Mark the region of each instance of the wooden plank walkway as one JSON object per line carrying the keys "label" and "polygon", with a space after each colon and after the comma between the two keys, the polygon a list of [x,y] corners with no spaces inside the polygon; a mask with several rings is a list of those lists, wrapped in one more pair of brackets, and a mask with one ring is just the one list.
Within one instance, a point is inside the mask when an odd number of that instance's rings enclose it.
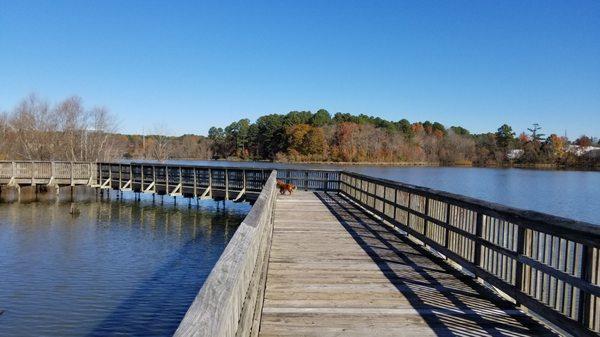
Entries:
{"label": "wooden plank walkway", "polygon": [[259,336],[509,336],[552,336],[552,332],[468,277],[451,268],[390,228],[371,218],[341,196],[331,193],[296,192],[291,196],[279,196],[276,204],[274,230],[267,275],[266,289]]}

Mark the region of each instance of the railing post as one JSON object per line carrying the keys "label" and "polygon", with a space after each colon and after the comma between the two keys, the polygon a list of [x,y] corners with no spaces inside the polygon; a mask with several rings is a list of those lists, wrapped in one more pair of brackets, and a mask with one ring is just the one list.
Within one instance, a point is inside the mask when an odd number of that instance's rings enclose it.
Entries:
{"label": "railing post", "polygon": [[166,190],[166,194],[168,194],[170,193],[169,188],[169,174],[168,167],[169,166],[165,165],[165,170]]}
{"label": "railing post", "polygon": [[397,204],[398,206],[397,200],[398,190],[396,189],[394,189],[394,207],[393,214],[394,224],[395,224],[397,217]]}
{"label": "railing post", "polygon": [[308,185],[308,177],[309,175],[308,170],[305,170],[305,175],[304,184],[305,190],[308,190],[309,186]]}
{"label": "railing post", "polygon": [[450,225],[450,221],[451,205],[449,202],[446,202],[446,216],[445,221],[446,225],[448,225],[445,230],[445,237],[444,246],[445,248],[449,248],[449,238],[450,228],[449,230]]}
{"label": "railing post", "polygon": [[212,200],[212,168],[211,170],[209,167],[208,172],[209,177],[208,175],[209,182],[208,186],[209,192],[209,196]]}
{"label": "railing post", "polygon": [[193,191],[194,197],[197,198],[197,171],[195,167],[193,169],[193,182],[194,186]]}
{"label": "railing post", "polygon": [[226,167],[225,172],[225,200],[229,200],[229,181],[228,174],[228,170]]}
{"label": "railing post", "polygon": [[[387,188],[384,184],[383,189],[382,212],[384,215],[388,215],[386,214],[387,198]],[[377,186],[376,189],[377,191]]]}
{"label": "railing post", "polygon": [[[70,164],[71,178],[70,176],[71,180],[71,186],[74,186],[74,165],[72,161]],[[110,171],[109,172],[110,174]]]}
{"label": "railing post", "polygon": [[245,190],[246,188],[246,170],[244,169],[242,170],[243,176],[243,183],[242,190]]}
{"label": "railing post", "polygon": [[[97,170],[98,168],[98,184],[101,185],[102,183],[102,164],[99,164]],[[53,176],[55,176],[55,164],[53,161],[52,171],[53,169]]]}
{"label": "railing post", "polygon": [[428,222],[427,217],[430,215],[428,214],[429,202],[430,198],[426,196],[425,197],[425,203],[424,216],[423,235],[427,238],[429,238],[428,233]]}
{"label": "railing post", "polygon": [[141,186],[140,191],[143,192],[144,192],[144,165],[142,164],[140,165],[141,173]]}
{"label": "railing post", "polygon": [[481,257],[481,244],[478,240],[481,239],[482,235],[483,219],[483,215],[481,212],[477,212],[476,222],[475,235],[477,240],[474,242],[474,262],[473,262],[476,267],[480,267]]}
{"label": "railing post", "polygon": [[325,180],[323,182],[323,190],[326,191],[328,190],[328,182],[329,176],[328,172],[325,172],[324,177],[325,175]]}
{"label": "railing post", "polygon": [[411,215],[412,207],[411,209],[412,199],[412,193],[407,192],[408,194],[408,208],[407,217],[406,226],[409,228],[411,228],[410,224],[411,224]]}
{"label": "railing post", "polygon": [[[523,292],[523,264],[519,259],[524,255],[525,249],[525,229],[522,225],[518,225],[517,236],[517,251],[516,266],[515,281],[515,285],[517,292]],[[520,304],[517,300],[517,306]]]}
{"label": "railing post", "polygon": [[[578,304],[578,322],[587,329],[589,328],[591,307],[591,295],[587,292],[582,289],[580,289],[579,299]],[[582,244],[581,269],[581,278],[587,283],[592,283],[592,278],[593,248],[585,244]]]}

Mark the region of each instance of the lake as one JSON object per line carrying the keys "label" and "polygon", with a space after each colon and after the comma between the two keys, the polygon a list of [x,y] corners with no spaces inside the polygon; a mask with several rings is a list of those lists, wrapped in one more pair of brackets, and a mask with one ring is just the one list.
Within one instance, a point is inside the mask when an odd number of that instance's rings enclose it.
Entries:
{"label": "lake", "polygon": [[600,224],[600,172],[593,171],[542,170],[510,168],[438,167],[406,167],[351,165],[308,164],[291,164],[260,162],[196,161],[169,161],[175,163],[190,163],[209,166],[227,166],[273,168],[315,168],[348,170],[368,175],[445,191],[524,209],[528,209],[596,224]]}
{"label": "lake", "polygon": [[0,310],[6,310],[0,317],[0,336],[107,336],[118,335],[141,336],[171,336],[228,242],[250,208],[250,204],[220,203],[205,200],[188,208],[187,201],[174,205],[172,199],[166,197],[164,206],[152,204],[151,199],[145,198],[140,202],[126,199],[78,204],[81,214],[75,217],[69,214],[70,203],[0,204]]}

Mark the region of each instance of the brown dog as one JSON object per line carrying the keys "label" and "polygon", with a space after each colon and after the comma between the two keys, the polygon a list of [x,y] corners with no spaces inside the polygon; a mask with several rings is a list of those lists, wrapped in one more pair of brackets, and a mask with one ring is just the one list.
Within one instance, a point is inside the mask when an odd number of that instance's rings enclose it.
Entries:
{"label": "brown dog", "polygon": [[280,180],[277,180],[277,187],[279,188],[280,192],[280,194],[284,195],[287,190],[291,196],[293,190],[297,189],[295,185],[290,183],[286,183]]}

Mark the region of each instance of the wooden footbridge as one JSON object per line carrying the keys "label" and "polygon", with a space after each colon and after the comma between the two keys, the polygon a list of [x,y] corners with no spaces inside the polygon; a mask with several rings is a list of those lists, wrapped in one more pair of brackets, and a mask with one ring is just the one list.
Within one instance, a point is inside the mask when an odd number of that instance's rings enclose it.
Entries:
{"label": "wooden footbridge", "polygon": [[[268,170],[234,167],[208,167],[146,163],[97,163],[88,173],[61,182],[68,184],[88,184],[97,188],[188,197],[252,201],[254,205],[223,253],[176,331],[175,336],[549,336],[557,334],[596,336],[600,333],[600,226],[530,211],[521,210],[453,194],[342,171],[308,170]],[[25,163],[0,163],[0,185],[10,186],[48,181],[23,168]],[[294,195],[280,195],[275,186],[276,178],[299,185]]]}

